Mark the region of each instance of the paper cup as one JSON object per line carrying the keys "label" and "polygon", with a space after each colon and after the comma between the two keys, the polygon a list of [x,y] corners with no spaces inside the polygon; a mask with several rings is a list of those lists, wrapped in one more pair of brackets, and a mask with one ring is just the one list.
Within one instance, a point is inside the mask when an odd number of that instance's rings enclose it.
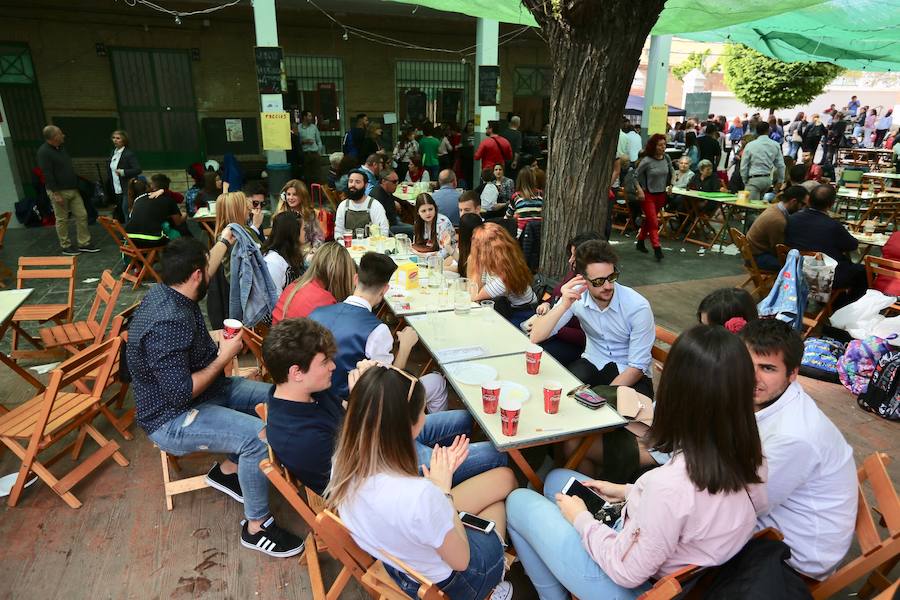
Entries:
{"label": "paper cup", "polygon": [[483,409],[486,414],[494,414],[497,412],[501,386],[499,382],[495,381],[487,382],[482,385],[482,391]]}
{"label": "paper cup", "polygon": [[522,403],[518,400],[501,398],[499,402],[499,406],[501,421],[501,426],[503,435],[511,437],[516,436]]}
{"label": "paper cup", "polygon": [[349,249],[352,245],[353,241],[353,232],[345,232],[343,235],[343,240],[344,246]]}
{"label": "paper cup", "polygon": [[545,382],[543,387],[544,407],[545,413],[550,414],[557,414],[559,409],[559,405],[561,397],[562,387],[561,382],[549,380]]}
{"label": "paper cup", "polygon": [[537,345],[532,345],[527,349],[525,354],[526,362],[526,370],[528,374],[535,375],[539,373],[541,360],[543,349]]}
{"label": "paper cup", "polygon": [[243,327],[242,323],[238,320],[234,319],[225,319],[223,322],[223,328],[222,337],[226,339],[230,339],[237,335]]}

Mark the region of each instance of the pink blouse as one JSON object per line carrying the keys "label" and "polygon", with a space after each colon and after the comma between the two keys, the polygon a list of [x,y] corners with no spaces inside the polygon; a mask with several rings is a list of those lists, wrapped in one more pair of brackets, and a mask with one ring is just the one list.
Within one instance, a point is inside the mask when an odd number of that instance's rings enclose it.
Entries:
{"label": "pink blouse", "polygon": [[[627,588],[637,587],[651,578],[658,578],[674,572],[688,565],[711,566],[723,564],[742,548],[754,532],[757,514],[767,509],[765,484],[751,485],[749,491],[711,494],[697,489],[688,477],[685,460],[677,453],[669,462],[645,474],[629,489],[623,528],[618,532],[596,520],[586,511],[577,516],[573,524],[591,557],[615,583]],[[767,471],[764,463],[759,474],[765,479]]]}

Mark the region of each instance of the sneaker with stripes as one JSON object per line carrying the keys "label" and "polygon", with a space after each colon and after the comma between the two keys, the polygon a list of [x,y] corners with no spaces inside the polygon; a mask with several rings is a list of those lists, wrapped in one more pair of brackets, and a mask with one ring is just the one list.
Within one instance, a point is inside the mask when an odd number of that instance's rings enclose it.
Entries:
{"label": "sneaker with stripes", "polygon": [[303,552],[304,548],[303,540],[284,529],[279,528],[274,522],[274,517],[270,516],[263,524],[261,530],[254,535],[249,532],[247,520],[242,520],[241,544],[245,547],[259,551],[271,556],[280,558],[294,556]]}

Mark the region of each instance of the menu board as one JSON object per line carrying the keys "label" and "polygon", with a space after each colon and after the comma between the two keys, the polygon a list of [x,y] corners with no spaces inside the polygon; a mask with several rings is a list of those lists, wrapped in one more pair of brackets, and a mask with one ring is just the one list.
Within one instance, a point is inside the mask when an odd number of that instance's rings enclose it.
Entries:
{"label": "menu board", "polygon": [[279,47],[255,47],[256,67],[258,88],[260,94],[279,94],[283,93],[282,84],[282,72],[283,50]]}
{"label": "menu board", "polygon": [[499,66],[492,66],[480,65],[478,68],[478,106],[494,106],[498,105],[498,97],[500,77],[500,70]]}

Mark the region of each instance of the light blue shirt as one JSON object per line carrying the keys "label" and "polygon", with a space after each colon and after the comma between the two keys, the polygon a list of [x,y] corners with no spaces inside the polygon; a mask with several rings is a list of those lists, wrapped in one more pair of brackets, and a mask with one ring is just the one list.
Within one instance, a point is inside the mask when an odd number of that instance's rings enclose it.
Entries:
{"label": "light blue shirt", "polygon": [[582,329],[586,335],[586,347],[582,357],[589,361],[600,371],[608,362],[615,362],[620,374],[630,367],[636,368],[651,378],[651,351],[655,338],[655,323],[649,302],[633,289],[614,283],[614,296],[606,309],[599,308],[587,289],[562,316],[551,334],[554,335],[575,316],[579,319]]}
{"label": "light blue shirt", "polygon": [[433,192],[432,196],[438,207],[439,213],[447,217],[454,226],[458,226],[460,218],[459,212],[458,201],[462,191],[456,189],[451,183],[451,185],[443,186],[439,189]]}

